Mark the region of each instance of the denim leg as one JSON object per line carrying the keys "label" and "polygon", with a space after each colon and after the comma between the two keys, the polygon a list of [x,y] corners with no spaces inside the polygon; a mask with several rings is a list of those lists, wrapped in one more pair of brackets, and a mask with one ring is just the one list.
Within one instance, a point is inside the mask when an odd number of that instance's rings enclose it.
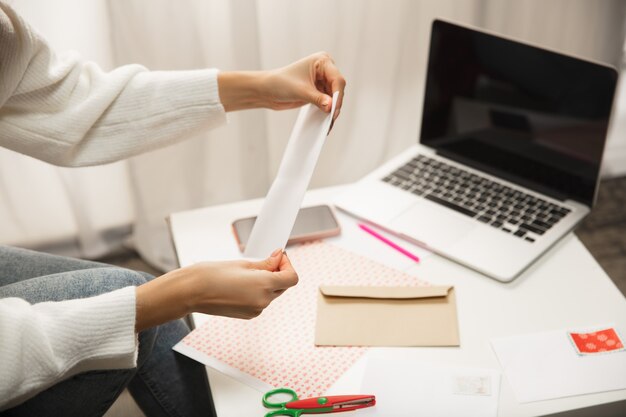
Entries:
{"label": "denim leg", "polygon": [[137,272],[117,267],[108,266],[89,269],[74,270],[26,279],[6,285],[0,286],[0,298],[11,297],[19,297],[32,304],[48,301],[57,301],[90,297],[129,286],[138,286],[148,281],[143,275]]}
{"label": "denim leg", "polygon": [[176,320],[160,326],[157,342],[150,356],[130,383],[128,389],[137,403],[148,417],[171,417],[175,416],[186,417],[212,417],[216,415],[205,367],[200,363],[173,351],[172,347],[190,332],[183,320]]}
{"label": "denim leg", "polygon": [[110,265],[101,263],[54,255],[13,247],[0,245],[0,286],[6,285],[26,279],[70,271],[103,267],[109,267]]}

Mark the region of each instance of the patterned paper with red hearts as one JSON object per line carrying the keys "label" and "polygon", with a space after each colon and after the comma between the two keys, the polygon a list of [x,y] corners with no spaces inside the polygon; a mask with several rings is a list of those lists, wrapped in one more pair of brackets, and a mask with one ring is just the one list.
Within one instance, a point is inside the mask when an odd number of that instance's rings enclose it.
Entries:
{"label": "patterned paper with red hearts", "polygon": [[203,353],[275,387],[289,387],[297,391],[301,398],[323,395],[365,352],[367,348],[359,347],[315,347],[314,337],[318,291],[320,285],[344,285],[415,286],[428,284],[414,277],[328,243],[316,242],[288,249],[288,254],[300,278],[298,285],[290,289],[277,299],[257,318],[247,321],[212,316],[207,322],[183,339],[183,343]]}

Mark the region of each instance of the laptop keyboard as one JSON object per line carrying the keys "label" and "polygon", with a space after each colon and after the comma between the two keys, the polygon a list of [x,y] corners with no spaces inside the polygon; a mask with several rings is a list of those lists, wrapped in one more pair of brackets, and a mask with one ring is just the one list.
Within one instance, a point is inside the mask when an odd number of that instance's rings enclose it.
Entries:
{"label": "laptop keyboard", "polygon": [[524,240],[532,243],[567,215],[571,210],[467,171],[423,155],[419,155],[386,177],[382,181],[454,210]]}

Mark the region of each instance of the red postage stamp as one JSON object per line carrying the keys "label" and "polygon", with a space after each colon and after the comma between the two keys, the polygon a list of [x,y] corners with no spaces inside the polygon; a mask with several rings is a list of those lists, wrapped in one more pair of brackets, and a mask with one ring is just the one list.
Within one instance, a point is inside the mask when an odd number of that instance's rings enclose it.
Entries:
{"label": "red postage stamp", "polygon": [[586,333],[580,333],[568,332],[568,335],[574,346],[578,354],[583,355],[587,355],[624,350],[624,345],[622,340],[614,328],[608,328],[602,330]]}

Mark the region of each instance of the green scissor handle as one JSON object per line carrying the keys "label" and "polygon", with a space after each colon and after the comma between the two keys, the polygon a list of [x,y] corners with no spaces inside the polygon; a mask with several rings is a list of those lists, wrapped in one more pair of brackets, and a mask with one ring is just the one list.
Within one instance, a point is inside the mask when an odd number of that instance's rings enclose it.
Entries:
{"label": "green scissor handle", "polygon": [[[265,393],[262,399],[263,405],[267,408],[280,408],[277,410],[268,412],[264,417],[286,416],[293,417],[300,417],[303,412],[303,409],[289,409],[285,408],[286,404],[293,401],[297,401],[298,399],[297,393],[293,390],[288,388],[278,388]],[[292,397],[286,401],[278,403],[270,402],[269,398],[277,394],[287,394]]]}
{"label": "green scissor handle", "polygon": [[290,417],[299,417],[302,415],[303,411],[302,409],[291,409],[281,408],[283,409],[272,411],[271,411],[265,414],[265,417],[287,416]]}

